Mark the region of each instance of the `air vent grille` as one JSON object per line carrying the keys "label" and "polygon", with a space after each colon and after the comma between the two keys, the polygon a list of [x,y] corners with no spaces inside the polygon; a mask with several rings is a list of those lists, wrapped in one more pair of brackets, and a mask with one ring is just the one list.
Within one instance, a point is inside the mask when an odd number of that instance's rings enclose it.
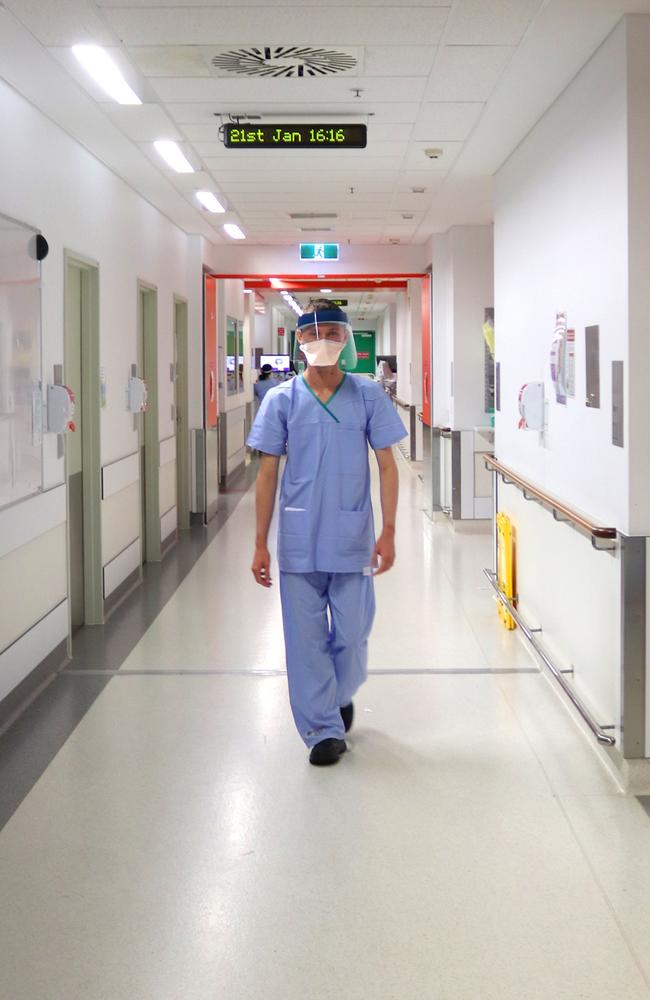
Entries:
{"label": "air vent grille", "polygon": [[325,212],[296,212],[294,213],[289,213],[289,217],[296,220],[305,219],[337,219],[337,213]]}
{"label": "air vent grille", "polygon": [[203,51],[212,70],[216,75],[226,76],[233,75],[262,78],[271,77],[323,77],[342,74],[357,75],[358,55],[355,49],[335,50],[311,46],[284,46],[280,45],[262,46],[247,46],[235,49],[224,47]]}

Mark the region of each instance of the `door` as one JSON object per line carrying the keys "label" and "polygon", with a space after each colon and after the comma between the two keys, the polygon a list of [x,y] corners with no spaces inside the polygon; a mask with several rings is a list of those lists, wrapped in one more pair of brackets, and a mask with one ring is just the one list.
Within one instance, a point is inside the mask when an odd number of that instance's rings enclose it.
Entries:
{"label": "door", "polygon": [[82,438],[84,430],[82,388],[82,338],[83,317],[82,294],[82,270],[68,262],[66,271],[65,294],[65,330],[63,383],[73,390],[75,398],[75,431],[66,435],[66,478],[68,501],[68,520],[69,595],[72,635],[85,624],[84,589],[84,506],[83,483],[83,453]]}
{"label": "door", "polygon": [[[144,413],[138,413],[134,418],[137,424],[138,442],[138,451],[140,459],[140,514],[141,536],[141,564],[146,562],[147,541],[146,534],[147,527],[146,486],[146,447]],[[137,356],[137,376],[146,381],[147,377],[145,369],[145,332],[146,290],[138,288],[138,333]]]}
{"label": "door", "polygon": [[188,384],[187,303],[181,300],[175,300],[174,395],[174,409],[176,425],[176,459],[178,526],[180,530],[190,529],[190,475],[188,409]]}
{"label": "door", "polygon": [[[64,293],[64,361],[60,379],[73,390],[75,397],[75,431],[65,434],[65,472],[68,512],[68,583],[71,635],[83,625],[103,624],[104,619],[101,534],[100,410],[104,396],[100,387],[99,340],[99,271],[96,263],[79,258],[65,250]],[[72,655],[71,643],[67,651]]]}

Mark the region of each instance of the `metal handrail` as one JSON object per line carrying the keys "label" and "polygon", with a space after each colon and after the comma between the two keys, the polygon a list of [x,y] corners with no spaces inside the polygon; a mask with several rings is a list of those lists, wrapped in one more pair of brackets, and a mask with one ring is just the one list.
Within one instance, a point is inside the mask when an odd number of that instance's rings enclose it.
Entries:
{"label": "metal handrail", "polygon": [[616,528],[597,525],[589,521],[585,516],[580,514],[528,482],[490,455],[484,455],[484,462],[486,467],[502,477],[503,482],[508,485],[515,485],[520,489],[526,499],[534,499],[551,508],[555,520],[563,520],[569,523],[590,535],[594,545],[594,539],[616,540],[619,535]]}
{"label": "metal handrail", "polygon": [[[608,735],[605,730],[614,730],[614,725],[600,726],[594,721],[589,712],[565,679],[562,673],[551,660],[534,636],[531,629],[526,625],[518,611],[498,586],[496,574],[488,569],[484,569],[484,573],[495,591],[497,596],[533,647],[535,651],[544,663],[596,738],[601,745],[614,746],[616,741],[614,736]],[[542,632],[538,628],[536,632]]]}

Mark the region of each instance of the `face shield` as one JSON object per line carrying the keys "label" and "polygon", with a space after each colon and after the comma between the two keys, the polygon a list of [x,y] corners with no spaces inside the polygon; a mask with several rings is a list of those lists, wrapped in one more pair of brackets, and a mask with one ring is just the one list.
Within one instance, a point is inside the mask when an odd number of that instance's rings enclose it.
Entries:
{"label": "face shield", "polygon": [[347,314],[335,307],[302,314],[298,319],[295,343],[294,360],[297,364],[301,362],[318,367],[338,365],[341,370],[353,370],[357,364],[356,346]]}

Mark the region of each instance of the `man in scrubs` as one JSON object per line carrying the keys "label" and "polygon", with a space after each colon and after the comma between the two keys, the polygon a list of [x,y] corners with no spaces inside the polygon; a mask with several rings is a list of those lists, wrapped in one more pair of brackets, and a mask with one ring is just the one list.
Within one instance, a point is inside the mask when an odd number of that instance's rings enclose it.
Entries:
{"label": "man in scrubs", "polygon": [[[353,696],[367,676],[367,643],[375,612],[373,577],[391,569],[395,558],[395,521],[398,493],[398,473],[391,447],[407,434],[391,402],[378,383],[343,370],[356,367],[356,350],[347,314],[327,300],[318,300],[298,319],[295,354],[308,364],[304,374],[283,384],[264,398],[247,443],[262,453],[256,485],[256,540],[252,572],[259,585],[271,587],[271,558],[266,544],[275,501],[280,457],[287,455],[280,493],[278,558],[289,692],[295,723],[315,765],[333,765],[347,749],[344,736],[353,722]],[[368,445],[374,450],[379,468],[383,530],[375,541],[370,492]]]}

